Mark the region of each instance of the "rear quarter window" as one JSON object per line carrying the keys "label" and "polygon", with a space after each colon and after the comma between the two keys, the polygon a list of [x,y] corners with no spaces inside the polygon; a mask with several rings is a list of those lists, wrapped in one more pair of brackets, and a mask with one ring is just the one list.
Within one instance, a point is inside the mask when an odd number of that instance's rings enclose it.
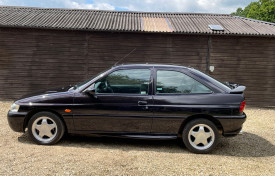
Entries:
{"label": "rear quarter window", "polygon": [[232,89],[230,87],[223,83],[217,80],[206,74],[194,69],[190,69],[192,73],[196,76],[200,77],[202,79],[206,80],[212,84],[213,84],[223,90],[227,92],[230,92]]}
{"label": "rear quarter window", "polygon": [[177,71],[159,70],[158,69],[157,73],[156,94],[195,94],[212,93],[212,91],[208,88],[199,82],[189,76],[188,76],[183,73]]}

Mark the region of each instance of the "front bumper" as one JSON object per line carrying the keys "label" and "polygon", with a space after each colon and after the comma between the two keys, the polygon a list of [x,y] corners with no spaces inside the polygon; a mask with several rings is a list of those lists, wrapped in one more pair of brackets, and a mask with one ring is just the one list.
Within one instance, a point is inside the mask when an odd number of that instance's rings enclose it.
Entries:
{"label": "front bumper", "polygon": [[13,112],[9,111],[7,115],[8,122],[11,129],[16,132],[24,132],[24,127],[23,129],[24,124],[24,120],[27,113],[25,112]]}
{"label": "front bumper", "polygon": [[242,129],[243,124],[246,120],[247,117],[245,113],[242,114],[244,115],[236,116],[227,117],[229,116],[220,117],[216,117],[219,121],[221,124],[223,128],[223,135],[226,137],[235,136],[239,134]]}

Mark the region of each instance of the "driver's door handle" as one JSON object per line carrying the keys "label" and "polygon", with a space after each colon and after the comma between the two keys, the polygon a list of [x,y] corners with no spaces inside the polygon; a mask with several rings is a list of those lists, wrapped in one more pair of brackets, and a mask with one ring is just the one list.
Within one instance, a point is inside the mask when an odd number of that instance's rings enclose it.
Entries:
{"label": "driver's door handle", "polygon": [[138,101],[138,105],[147,105],[147,101]]}

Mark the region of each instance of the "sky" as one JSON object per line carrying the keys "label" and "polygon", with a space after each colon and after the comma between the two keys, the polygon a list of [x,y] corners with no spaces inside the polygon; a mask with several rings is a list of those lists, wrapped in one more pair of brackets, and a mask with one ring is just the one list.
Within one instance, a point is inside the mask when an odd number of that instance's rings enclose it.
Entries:
{"label": "sky", "polygon": [[251,2],[256,0],[0,0],[0,5],[15,6],[41,7],[48,8],[63,8],[86,9],[108,10],[131,11],[159,12],[177,12],[200,13],[215,13],[228,14],[236,11],[237,8],[240,7],[244,8],[246,6]]}

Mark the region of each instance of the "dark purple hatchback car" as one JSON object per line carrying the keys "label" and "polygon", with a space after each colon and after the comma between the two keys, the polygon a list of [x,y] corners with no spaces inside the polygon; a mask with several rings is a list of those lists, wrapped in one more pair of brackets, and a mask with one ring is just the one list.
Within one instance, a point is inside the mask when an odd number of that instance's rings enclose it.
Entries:
{"label": "dark purple hatchback car", "polygon": [[138,138],[161,139],[180,139],[190,151],[197,153],[209,153],[216,145],[220,135],[227,136],[235,136],[242,130],[242,124],[246,121],[246,116],[243,111],[245,106],[244,95],[245,86],[229,83],[225,84],[221,83],[205,74],[194,69],[181,66],[167,65],[157,65],[144,64],[140,65],[123,65],[114,67],[85,82],[75,85],[47,91],[43,91],[15,101],[8,113],[8,119],[10,127],[17,132],[24,132],[27,127],[30,136],[36,143],[49,145],[58,142],[62,137],[64,133],[85,134],[93,135]]}

